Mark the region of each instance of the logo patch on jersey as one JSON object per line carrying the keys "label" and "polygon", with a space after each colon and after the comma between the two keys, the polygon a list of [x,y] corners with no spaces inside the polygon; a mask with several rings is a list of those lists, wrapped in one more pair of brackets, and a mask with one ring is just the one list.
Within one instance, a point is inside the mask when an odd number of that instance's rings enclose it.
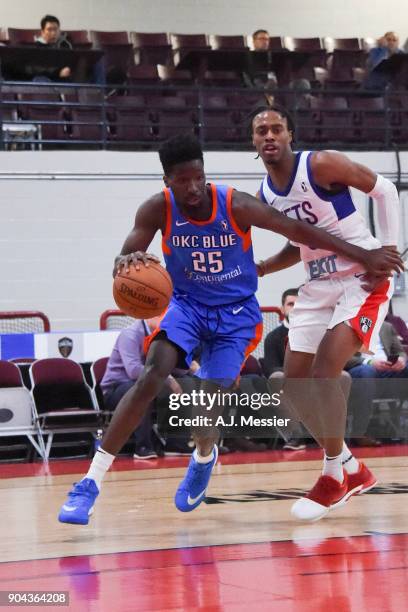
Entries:
{"label": "logo patch on jersey", "polygon": [[222,227],[224,231],[228,231],[228,224],[226,220],[223,220],[220,222]]}
{"label": "logo patch on jersey", "polygon": [[310,280],[317,279],[337,272],[337,268],[336,263],[337,256],[338,255],[335,254],[307,262],[307,264],[309,267],[309,276]]}
{"label": "logo patch on jersey", "polygon": [[301,187],[304,192],[306,193],[308,190],[308,189],[304,181],[301,182]]}
{"label": "logo patch on jersey", "polygon": [[372,320],[367,317],[362,316],[361,318],[360,316],[360,327],[363,333],[365,334],[369,331],[372,326]]}

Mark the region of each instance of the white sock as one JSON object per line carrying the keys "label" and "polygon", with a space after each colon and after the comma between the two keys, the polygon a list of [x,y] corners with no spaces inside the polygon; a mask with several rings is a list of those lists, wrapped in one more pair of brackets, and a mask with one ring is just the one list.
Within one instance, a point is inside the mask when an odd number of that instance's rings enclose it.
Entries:
{"label": "white sock", "polygon": [[337,456],[331,457],[327,456],[325,452],[324,457],[323,471],[322,474],[326,476],[330,476],[335,479],[342,483],[344,479],[343,469],[341,461],[342,454],[341,453]]}
{"label": "white sock", "polygon": [[341,455],[343,469],[344,468],[348,474],[354,474],[358,472],[359,468],[359,463],[345,443],[343,441],[343,447]]}
{"label": "white sock", "polygon": [[208,456],[202,457],[198,452],[196,448],[193,453],[194,458],[197,463],[205,464],[210,462],[213,460],[214,456],[214,450],[212,450],[210,454]]}
{"label": "white sock", "polygon": [[110,454],[105,451],[100,447],[96,452],[94,456],[90,466],[88,472],[84,478],[88,478],[94,480],[99,490],[100,490],[102,481],[106,473],[111,466],[116,456]]}

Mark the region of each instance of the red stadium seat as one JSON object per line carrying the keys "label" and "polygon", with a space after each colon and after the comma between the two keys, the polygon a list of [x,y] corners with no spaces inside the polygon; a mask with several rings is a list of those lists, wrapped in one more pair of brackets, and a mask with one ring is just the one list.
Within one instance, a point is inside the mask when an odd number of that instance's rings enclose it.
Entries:
{"label": "red stadium seat", "polygon": [[35,36],[40,36],[41,32],[40,29],[28,29],[12,28],[8,28],[8,38],[10,45],[35,45]]}
{"label": "red stadium seat", "polygon": [[320,38],[296,38],[288,36],[283,37],[284,47],[291,51],[317,51],[323,49],[322,43]]}
{"label": "red stadium seat", "polygon": [[242,50],[248,49],[247,44],[246,38],[244,36],[224,35],[209,35],[209,42],[212,49],[219,50],[244,49]]}
{"label": "red stadium seat", "polygon": [[169,40],[169,36],[166,32],[156,33],[152,33],[130,32],[130,40],[133,45],[135,52],[135,64],[144,64],[155,65],[160,64],[172,66],[173,62],[173,57],[172,48]]}
{"label": "red stadium seat", "polygon": [[361,48],[360,43],[360,39],[356,38],[342,38],[324,37],[323,42],[324,47],[328,53],[332,53],[335,49],[339,50],[354,51],[359,51]]}
{"label": "red stadium seat", "polygon": [[283,42],[282,37],[272,36],[269,40],[269,50],[273,50],[277,51],[281,50],[281,51],[285,49]]}
{"label": "red stadium seat", "polygon": [[98,31],[90,30],[90,36],[95,45],[99,47],[128,45],[130,41],[127,31]]}
{"label": "red stadium seat", "polygon": [[211,49],[208,43],[206,34],[170,34],[170,39],[173,50],[188,49]]}
{"label": "red stadium seat", "polygon": [[89,37],[89,34],[87,30],[66,30],[65,33],[69,42],[71,43],[74,48],[79,48],[86,49],[92,47],[92,43]]}
{"label": "red stadium seat", "polygon": [[22,387],[23,385],[22,379],[20,371],[18,367],[15,363],[8,361],[0,360],[0,388],[18,387]]}

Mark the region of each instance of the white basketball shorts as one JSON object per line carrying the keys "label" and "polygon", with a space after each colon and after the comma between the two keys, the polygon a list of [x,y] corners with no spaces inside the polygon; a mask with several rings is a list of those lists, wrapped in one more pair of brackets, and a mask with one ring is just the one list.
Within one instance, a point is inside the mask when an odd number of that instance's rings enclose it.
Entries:
{"label": "white basketball shorts", "polygon": [[351,326],[361,340],[363,350],[370,353],[374,352],[377,345],[379,331],[387,314],[389,301],[393,294],[394,284],[392,278],[383,282],[371,293],[364,290],[361,285],[361,275],[353,275],[309,281],[300,288],[298,297],[290,316],[289,343],[291,350],[315,354],[326,330],[331,329],[343,322]]}

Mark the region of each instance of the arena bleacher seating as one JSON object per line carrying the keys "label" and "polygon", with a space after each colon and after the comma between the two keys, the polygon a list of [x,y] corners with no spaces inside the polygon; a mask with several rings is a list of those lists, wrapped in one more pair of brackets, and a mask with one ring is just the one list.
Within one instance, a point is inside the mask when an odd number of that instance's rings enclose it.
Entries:
{"label": "arena bleacher seating", "polygon": [[[235,36],[160,32],[75,30],[64,33],[74,49],[61,53],[71,53],[77,63],[85,62],[84,54],[99,51],[100,55],[89,59],[88,72],[78,71],[82,81],[45,83],[17,82],[6,70],[13,52],[33,46],[39,30],[2,27],[0,31],[0,54],[7,52],[0,87],[0,118],[3,132],[2,147],[7,149],[96,147],[100,148],[155,149],[160,142],[179,131],[194,131],[207,148],[250,148],[246,126],[249,112],[257,102],[262,102],[269,75],[273,72],[276,83],[272,91],[275,101],[287,105],[294,114],[297,127],[297,143],[302,147],[370,148],[385,149],[407,146],[407,86],[408,56],[404,56],[392,68],[389,86],[383,92],[364,89],[367,55],[375,43],[373,38],[334,38],[329,36],[305,38],[271,37],[269,50],[265,52],[251,51],[249,37],[243,34]],[[295,85],[302,79],[309,82],[308,92]],[[58,54],[60,50],[50,49],[49,54]]]}

